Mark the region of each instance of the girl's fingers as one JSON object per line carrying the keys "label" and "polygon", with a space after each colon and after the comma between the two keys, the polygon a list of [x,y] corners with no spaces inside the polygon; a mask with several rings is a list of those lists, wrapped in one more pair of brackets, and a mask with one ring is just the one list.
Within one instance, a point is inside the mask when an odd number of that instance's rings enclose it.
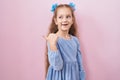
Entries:
{"label": "girl's fingers", "polygon": [[47,36],[43,36],[44,39],[48,40],[48,37]]}

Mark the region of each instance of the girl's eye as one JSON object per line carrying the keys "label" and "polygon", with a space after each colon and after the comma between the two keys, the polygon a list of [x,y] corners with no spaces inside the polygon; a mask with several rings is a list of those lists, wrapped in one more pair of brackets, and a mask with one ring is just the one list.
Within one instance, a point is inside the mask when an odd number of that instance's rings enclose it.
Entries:
{"label": "girl's eye", "polygon": [[59,19],[62,19],[62,16],[59,16]]}
{"label": "girl's eye", "polygon": [[67,16],[66,18],[71,18],[71,16]]}

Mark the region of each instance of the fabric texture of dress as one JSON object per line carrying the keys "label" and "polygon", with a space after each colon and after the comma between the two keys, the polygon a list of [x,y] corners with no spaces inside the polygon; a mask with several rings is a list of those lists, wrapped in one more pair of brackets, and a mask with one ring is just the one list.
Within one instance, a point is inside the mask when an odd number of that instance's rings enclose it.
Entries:
{"label": "fabric texture of dress", "polygon": [[50,48],[50,46],[48,42],[47,41],[48,51],[48,55],[49,65],[50,63],[48,70],[46,80],[85,80],[85,73],[82,62],[82,56],[81,54],[79,41],[77,37],[71,35],[71,39],[68,40],[60,37],[58,37],[57,46],[58,50],[56,51],[52,51]]}

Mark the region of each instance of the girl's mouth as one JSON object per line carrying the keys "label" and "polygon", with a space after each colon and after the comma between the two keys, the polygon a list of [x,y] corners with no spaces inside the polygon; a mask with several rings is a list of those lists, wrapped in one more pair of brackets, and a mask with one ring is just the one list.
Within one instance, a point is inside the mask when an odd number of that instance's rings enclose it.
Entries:
{"label": "girl's mouth", "polygon": [[62,26],[67,26],[69,24],[62,24]]}

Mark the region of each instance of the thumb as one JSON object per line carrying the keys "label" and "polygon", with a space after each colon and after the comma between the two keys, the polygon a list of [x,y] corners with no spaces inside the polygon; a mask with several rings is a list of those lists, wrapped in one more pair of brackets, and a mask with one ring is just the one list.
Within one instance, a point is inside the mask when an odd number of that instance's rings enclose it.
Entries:
{"label": "thumb", "polygon": [[47,36],[43,36],[44,39],[48,40],[48,37]]}

